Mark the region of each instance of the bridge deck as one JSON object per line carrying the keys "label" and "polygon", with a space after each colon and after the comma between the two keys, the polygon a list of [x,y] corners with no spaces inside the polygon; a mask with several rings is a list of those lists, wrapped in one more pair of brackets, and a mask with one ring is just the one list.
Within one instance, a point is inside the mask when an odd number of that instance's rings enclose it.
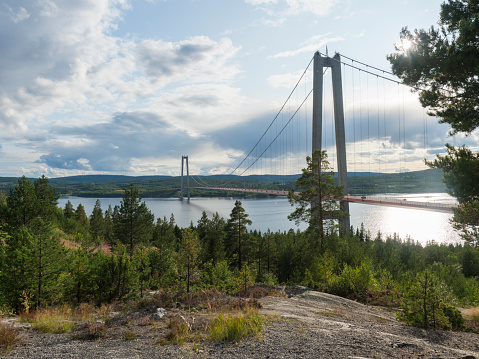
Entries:
{"label": "bridge deck", "polygon": [[[428,202],[412,201],[404,199],[383,198],[379,198],[360,196],[345,196],[342,200],[355,203],[390,206],[421,209],[452,213],[452,208],[456,206],[453,204],[434,202]],[[243,192],[258,193],[286,196],[288,195],[288,191],[257,189],[234,188],[228,187],[191,187],[189,188],[194,189],[222,190]]]}

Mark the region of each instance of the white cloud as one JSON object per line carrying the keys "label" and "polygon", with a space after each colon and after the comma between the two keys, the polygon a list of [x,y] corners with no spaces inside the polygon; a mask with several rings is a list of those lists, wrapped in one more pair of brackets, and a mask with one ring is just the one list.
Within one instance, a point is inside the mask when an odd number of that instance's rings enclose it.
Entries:
{"label": "white cloud", "polygon": [[15,9],[11,7],[6,4],[4,4],[5,7],[8,11],[11,21],[16,24],[22,22],[26,20],[30,17],[30,15],[27,10],[23,7],[19,7]]}
{"label": "white cloud", "polygon": [[245,2],[256,6],[260,5],[269,4],[275,4],[279,1],[277,0],[245,0]]}
{"label": "white cloud", "polygon": [[292,14],[308,13],[312,13],[321,16],[325,16],[330,13],[332,8],[339,0],[286,0],[288,7],[287,13]]}
{"label": "white cloud", "polygon": [[0,126],[11,134],[28,129],[27,123],[60,111],[79,114],[90,107],[105,106],[114,111],[127,109],[129,105],[137,104],[138,99],[154,95],[173,82],[186,83],[217,83],[231,81],[240,71],[231,62],[238,50],[229,39],[216,41],[204,36],[198,36],[177,42],[147,39],[139,42],[117,38],[109,34],[116,27],[116,23],[121,17],[121,11],[129,4],[124,0],[100,0],[93,2],[78,0],[66,2],[44,0],[33,3],[23,0],[33,20],[19,24],[10,21],[0,21],[0,34],[13,34],[13,36],[0,36],[1,51],[0,56]]}
{"label": "white cloud", "polygon": [[[186,40],[175,43],[158,40],[145,40],[137,45],[135,51],[140,65],[147,76],[150,80],[155,82],[164,83],[176,80],[181,80],[189,82],[221,82],[230,80],[239,72],[235,66],[225,66],[235,55],[238,49],[234,47],[229,39],[224,39],[219,42],[214,41],[204,36],[198,36]],[[226,71],[220,72],[216,70],[221,67]]]}
{"label": "white cloud", "polygon": [[338,36],[336,37],[326,37],[330,34],[324,35],[312,36],[309,40],[302,44],[300,48],[294,50],[284,51],[274,55],[270,56],[270,58],[275,58],[290,57],[298,55],[304,53],[313,53],[322,47],[332,43],[344,40],[343,38]]}
{"label": "white cloud", "polygon": [[[267,14],[273,17],[278,17],[282,19],[280,22],[284,21],[284,18],[306,13],[322,17],[330,14],[334,5],[340,1],[338,0],[245,0],[247,3],[260,8]],[[277,24],[277,21],[273,21],[273,24]]]}

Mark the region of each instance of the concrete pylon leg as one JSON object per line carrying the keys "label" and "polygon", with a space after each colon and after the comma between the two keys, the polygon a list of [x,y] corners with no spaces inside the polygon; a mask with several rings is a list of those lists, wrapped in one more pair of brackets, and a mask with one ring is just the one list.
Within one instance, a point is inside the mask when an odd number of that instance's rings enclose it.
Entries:
{"label": "concrete pylon leg", "polygon": [[189,173],[189,169],[188,156],[182,156],[181,173],[181,179],[180,196],[180,200],[183,200],[184,196],[184,165],[186,161],[186,170],[187,176],[186,174],[187,180],[186,178],[187,188],[187,198],[189,202],[190,200],[190,188]]}
{"label": "concrete pylon leg", "polygon": [[[334,115],[336,138],[337,163],[338,171],[338,183],[343,186],[344,194],[348,194],[346,152],[344,114],[341,71],[340,55],[336,54],[332,59],[328,57],[322,57],[317,51],[314,56],[313,99],[313,126],[312,151],[321,150],[321,138],[323,98],[323,72],[324,67],[330,67],[332,74],[333,102],[334,102]],[[345,201],[340,201],[341,208],[349,214],[339,220],[343,233],[349,233],[350,229],[349,203]]]}

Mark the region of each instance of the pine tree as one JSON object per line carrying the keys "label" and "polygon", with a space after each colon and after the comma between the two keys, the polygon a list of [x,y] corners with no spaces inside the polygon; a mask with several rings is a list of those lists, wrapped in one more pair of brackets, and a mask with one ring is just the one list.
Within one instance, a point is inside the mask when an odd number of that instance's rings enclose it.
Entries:
{"label": "pine tree", "polygon": [[99,199],[97,199],[90,218],[89,223],[89,228],[90,234],[94,242],[102,241],[101,240],[103,237],[105,229],[105,221],[103,216],[103,212],[101,208],[101,203]]}
{"label": "pine tree", "polygon": [[327,228],[335,227],[331,218],[339,218],[348,214],[342,211],[337,200],[343,197],[343,187],[334,184],[333,173],[329,164],[326,151],[316,150],[311,157],[307,156],[307,168],[302,170],[302,176],[297,179],[296,187],[301,192],[297,193],[293,190],[290,190],[288,197],[290,204],[297,207],[294,212],[289,215],[287,219],[294,220],[297,225],[303,221],[309,223],[309,231],[318,232],[320,240],[319,245],[322,251],[324,246],[325,226],[325,221]]}
{"label": "pine tree", "polygon": [[75,211],[71,202],[69,199],[65,205],[64,210],[64,217],[68,219],[71,218],[73,218],[75,214]]}
{"label": "pine tree", "polygon": [[180,249],[178,255],[179,260],[179,264],[184,267],[186,271],[187,293],[191,292],[190,291],[190,283],[191,275],[194,269],[197,265],[198,254],[200,250],[200,244],[198,239],[196,235],[190,228],[185,228],[182,233],[182,238],[180,242]]}
{"label": "pine tree", "polygon": [[80,205],[79,203],[75,212],[75,217],[77,221],[84,225],[86,225],[88,219],[83,205],[80,202]]}
{"label": "pine tree", "polygon": [[110,204],[108,208],[105,212],[104,217],[104,235],[105,239],[108,244],[113,244],[114,235],[113,230],[113,211],[111,207],[111,205]]}
{"label": "pine tree", "polygon": [[[448,123],[451,127],[451,133],[464,132],[467,136],[479,127],[478,99],[479,95],[479,55],[478,28],[479,8],[477,1],[450,0],[441,4],[439,27],[409,31],[405,26],[400,33],[401,42],[395,46],[398,52],[388,56],[393,72],[406,84],[414,88],[419,94],[419,98],[423,107],[428,109],[429,114],[439,118],[439,123]],[[479,154],[464,147],[459,148],[446,144],[447,156],[438,156],[435,161],[426,162],[430,167],[441,168],[444,176],[443,181],[451,194],[457,197],[460,204],[457,209],[453,209],[455,227],[461,231],[464,239],[475,246],[479,241],[479,160]]]}
{"label": "pine tree", "polygon": [[207,216],[204,210],[202,216],[198,221],[198,224],[196,228],[202,249],[201,257],[203,263],[211,261],[213,265],[224,259],[224,232],[226,224],[224,220],[219,215],[217,211],[210,220]]}
{"label": "pine tree", "polygon": [[414,281],[403,299],[403,311],[398,314],[398,319],[410,324],[427,328],[431,327],[436,328],[442,328],[448,324],[447,316],[445,316],[441,306],[442,302],[439,291],[439,279],[431,272],[426,270],[417,275]]}
{"label": "pine tree", "polygon": [[49,180],[44,176],[42,176],[34,182],[34,186],[36,199],[36,208],[40,217],[45,221],[51,221],[55,212],[56,211],[59,197],[60,197],[55,191],[49,184]]}
{"label": "pine tree", "polygon": [[31,222],[38,214],[38,210],[36,204],[35,186],[24,176],[19,179],[19,181],[14,190],[11,190],[9,195],[6,200],[7,208],[6,218],[5,219],[11,230],[15,230],[22,226],[28,226]]}
{"label": "pine tree", "polygon": [[121,243],[129,245],[129,250],[131,256],[133,253],[134,245],[139,243],[146,244],[150,242],[152,233],[154,226],[154,216],[146,206],[145,202],[141,202],[138,190],[132,183],[129,188],[125,190],[123,199],[118,212],[118,217],[114,222],[114,230],[116,237],[119,241]]}
{"label": "pine tree", "polygon": [[231,262],[238,264],[238,268],[241,272],[242,267],[244,247],[244,243],[248,236],[246,226],[252,223],[248,218],[248,214],[246,214],[241,202],[242,201],[236,200],[234,207],[227,222],[226,230],[227,234],[225,240],[225,245],[227,253]]}

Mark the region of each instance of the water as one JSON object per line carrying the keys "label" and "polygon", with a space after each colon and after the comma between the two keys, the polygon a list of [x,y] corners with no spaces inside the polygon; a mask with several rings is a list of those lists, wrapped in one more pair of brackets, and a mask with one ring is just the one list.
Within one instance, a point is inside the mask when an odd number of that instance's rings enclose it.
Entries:
{"label": "water", "polygon": [[[440,243],[456,243],[461,240],[449,222],[453,214],[416,209],[368,205],[350,202],[351,225],[357,228],[363,223],[366,230],[370,231],[373,238],[380,229],[382,235],[397,233],[403,240],[407,236],[424,244],[433,240]],[[213,213],[218,212],[224,219],[228,219],[235,202],[235,198],[192,198],[190,202],[173,199],[146,198],[144,200],[147,206],[157,218],[169,217],[173,212],[177,224],[181,227],[188,227],[192,221],[195,225],[205,210],[211,219]],[[253,223],[249,228],[264,231],[269,228],[272,232],[281,231],[287,231],[292,228],[304,230],[306,225],[297,226],[286,218],[293,210],[286,197],[278,197],[266,199],[241,199],[243,207]],[[436,201],[440,202],[453,201],[452,197],[442,194],[424,194],[398,195],[390,194],[381,196],[406,198],[415,201]],[[97,198],[63,197],[59,201],[59,206],[63,208],[69,199],[75,208],[82,202],[86,213],[90,216]],[[106,210],[110,204],[113,207],[120,204],[122,198],[100,198],[102,210]]]}

